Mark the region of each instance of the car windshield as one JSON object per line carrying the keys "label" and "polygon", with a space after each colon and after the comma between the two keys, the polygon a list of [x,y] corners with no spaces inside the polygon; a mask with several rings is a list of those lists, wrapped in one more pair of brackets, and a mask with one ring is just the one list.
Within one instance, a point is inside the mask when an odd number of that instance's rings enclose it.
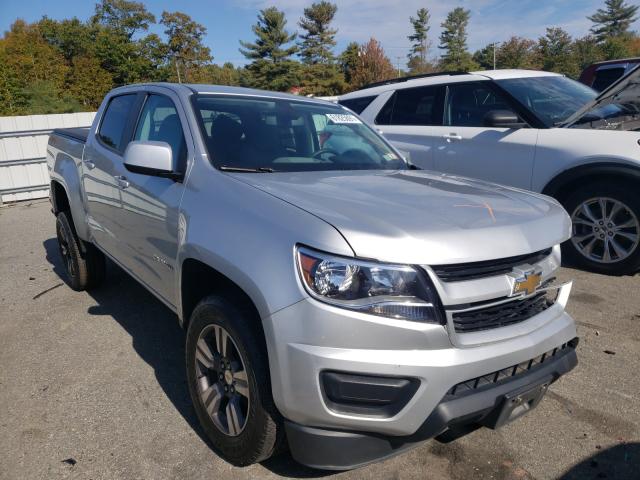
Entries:
{"label": "car windshield", "polygon": [[202,94],[196,97],[195,105],[200,116],[203,133],[210,156],[217,167],[225,170],[248,171],[290,171],[406,169],[407,165],[383,139],[351,113],[339,106],[325,105],[302,101],[246,97],[234,97]]}
{"label": "car windshield", "polygon": [[508,92],[533,113],[548,127],[556,126],[562,123],[583,106],[597,97],[597,92],[583,84],[562,76],[545,76],[537,77],[497,80],[496,83]]}

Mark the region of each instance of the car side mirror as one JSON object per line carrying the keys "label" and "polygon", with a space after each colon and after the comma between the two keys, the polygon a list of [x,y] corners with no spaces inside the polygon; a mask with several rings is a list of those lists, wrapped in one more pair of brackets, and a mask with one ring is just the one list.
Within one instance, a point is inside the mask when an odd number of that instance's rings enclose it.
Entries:
{"label": "car side mirror", "polygon": [[521,120],[517,114],[510,110],[491,110],[484,115],[483,124],[485,127],[500,128],[506,128],[515,129],[525,127],[526,123]]}
{"label": "car side mirror", "polygon": [[131,172],[145,175],[169,178],[178,181],[182,180],[183,174],[174,171],[172,148],[167,142],[157,141],[132,141],[128,145],[124,153],[124,167]]}

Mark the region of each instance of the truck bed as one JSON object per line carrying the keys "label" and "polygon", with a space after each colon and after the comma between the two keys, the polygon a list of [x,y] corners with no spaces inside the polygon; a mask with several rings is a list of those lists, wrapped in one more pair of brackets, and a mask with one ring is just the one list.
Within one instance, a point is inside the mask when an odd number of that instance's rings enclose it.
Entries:
{"label": "truck bed", "polygon": [[90,128],[88,127],[79,127],[75,128],[62,128],[53,130],[53,134],[54,134],[72,139],[82,143],[86,143]]}

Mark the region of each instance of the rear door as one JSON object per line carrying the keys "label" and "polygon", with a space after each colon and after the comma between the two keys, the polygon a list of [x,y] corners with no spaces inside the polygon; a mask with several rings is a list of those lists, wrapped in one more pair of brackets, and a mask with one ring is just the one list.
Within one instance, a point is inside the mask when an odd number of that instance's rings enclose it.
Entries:
{"label": "rear door", "polygon": [[517,113],[517,107],[489,81],[477,81],[475,82],[453,83],[447,86],[446,98],[444,104],[444,116],[443,125],[433,128],[437,139],[434,146],[436,170],[458,175],[481,179],[526,189],[530,188],[538,131],[534,128],[493,128],[484,126],[484,116],[492,110],[510,110]]}
{"label": "rear door", "polygon": [[132,117],[140,98],[135,92],[111,97],[108,101],[97,127],[96,131],[89,135],[85,149],[82,167],[82,179],[86,200],[88,219],[88,223],[93,240],[110,255],[118,258],[118,239],[115,233],[119,230],[116,221],[121,206],[120,191],[117,177],[120,171],[119,166],[122,162],[122,155],[131,135],[133,122]]}
{"label": "rear door", "polygon": [[[121,241],[121,255],[119,259],[126,268],[171,305],[175,305],[175,273],[178,245],[179,207],[185,184],[171,179],[129,172],[121,161],[114,167],[120,179],[121,208],[115,213],[116,233]],[[186,172],[187,160],[193,150],[191,138],[183,126],[187,124],[185,115],[175,94],[165,89],[153,89],[144,93],[131,137],[131,141],[160,141],[168,143],[172,147],[174,171]]]}
{"label": "rear door", "polygon": [[376,128],[404,154],[408,154],[408,159],[420,168],[433,170],[435,166],[434,146],[436,141],[434,127],[441,125],[445,92],[445,86],[435,85],[400,89],[395,91],[388,99],[373,121]]}

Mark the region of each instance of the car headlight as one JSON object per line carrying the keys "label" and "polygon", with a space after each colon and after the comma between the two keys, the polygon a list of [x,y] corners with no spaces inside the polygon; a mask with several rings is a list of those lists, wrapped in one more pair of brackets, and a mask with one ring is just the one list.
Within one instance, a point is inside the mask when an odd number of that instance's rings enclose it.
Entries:
{"label": "car headlight", "polygon": [[362,261],[352,258],[335,256],[303,247],[298,247],[296,253],[298,267],[304,286],[311,296],[331,305],[375,315],[404,320],[437,323],[441,323],[436,292],[425,274],[410,266],[395,265]]}

